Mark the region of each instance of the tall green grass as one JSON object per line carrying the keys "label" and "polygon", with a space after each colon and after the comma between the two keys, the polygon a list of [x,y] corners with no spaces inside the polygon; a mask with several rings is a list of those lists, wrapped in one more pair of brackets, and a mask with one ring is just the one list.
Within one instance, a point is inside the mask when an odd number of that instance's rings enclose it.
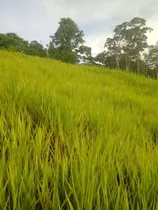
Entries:
{"label": "tall green grass", "polygon": [[158,210],[158,89],[158,82],[150,79],[119,71],[104,70],[96,67],[82,67],[65,64],[47,59],[36,58],[14,53],[0,52],[0,209],[9,210],[82,210],[145,210]]}

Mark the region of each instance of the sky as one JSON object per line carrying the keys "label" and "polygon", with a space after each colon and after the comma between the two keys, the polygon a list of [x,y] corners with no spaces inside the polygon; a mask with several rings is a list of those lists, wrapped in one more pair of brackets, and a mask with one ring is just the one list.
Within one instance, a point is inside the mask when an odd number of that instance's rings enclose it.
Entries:
{"label": "sky", "polygon": [[36,40],[40,42],[44,45],[48,44],[50,40],[50,35],[53,35],[57,29],[60,18],[65,17],[70,17],[76,22],[80,29],[84,31],[84,39],[86,40],[86,44],[92,48],[92,54],[96,55],[105,49],[103,47],[107,37],[112,36],[112,32],[115,26],[122,23],[126,21],[130,21],[133,17],[140,17],[146,19],[148,26],[152,27],[155,30],[150,34],[148,36],[148,40],[149,44],[155,44],[158,39],[158,0],[89,0],[0,0],[0,33],[14,32],[23,38],[29,41]]}

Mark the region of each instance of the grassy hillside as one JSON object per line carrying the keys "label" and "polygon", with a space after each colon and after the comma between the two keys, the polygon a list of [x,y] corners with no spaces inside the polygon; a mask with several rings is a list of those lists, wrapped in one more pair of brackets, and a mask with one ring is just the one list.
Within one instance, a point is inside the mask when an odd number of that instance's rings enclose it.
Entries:
{"label": "grassy hillside", "polygon": [[0,51],[0,58],[0,209],[29,210],[39,209],[48,210],[110,210],[117,209],[124,210],[133,209],[142,210],[158,209],[158,93],[158,82],[150,79],[119,71],[111,71],[93,67],[68,65],[55,61],[17,54],[8,53]]}

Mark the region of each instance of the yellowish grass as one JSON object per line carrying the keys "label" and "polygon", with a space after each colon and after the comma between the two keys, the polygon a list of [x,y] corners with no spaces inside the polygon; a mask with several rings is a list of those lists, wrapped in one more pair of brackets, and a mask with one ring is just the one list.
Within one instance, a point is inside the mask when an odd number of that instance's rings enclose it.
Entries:
{"label": "yellowish grass", "polygon": [[55,61],[13,53],[9,53],[1,51],[0,56],[0,209],[27,210],[31,209],[62,210],[90,210],[94,209],[101,210],[118,209],[122,210],[135,209],[145,210],[158,209],[158,127],[158,82],[144,77],[140,77],[133,74],[87,66],[83,67],[65,64]]}

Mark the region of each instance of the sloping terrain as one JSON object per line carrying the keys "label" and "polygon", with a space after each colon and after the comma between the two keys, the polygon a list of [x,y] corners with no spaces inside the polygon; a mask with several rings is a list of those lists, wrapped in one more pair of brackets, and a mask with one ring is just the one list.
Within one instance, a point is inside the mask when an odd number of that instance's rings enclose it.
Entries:
{"label": "sloping terrain", "polygon": [[128,73],[95,67],[70,65],[47,59],[0,51],[0,58],[0,209],[29,210],[27,209],[79,210],[138,209],[158,209],[158,127],[158,81]]}

